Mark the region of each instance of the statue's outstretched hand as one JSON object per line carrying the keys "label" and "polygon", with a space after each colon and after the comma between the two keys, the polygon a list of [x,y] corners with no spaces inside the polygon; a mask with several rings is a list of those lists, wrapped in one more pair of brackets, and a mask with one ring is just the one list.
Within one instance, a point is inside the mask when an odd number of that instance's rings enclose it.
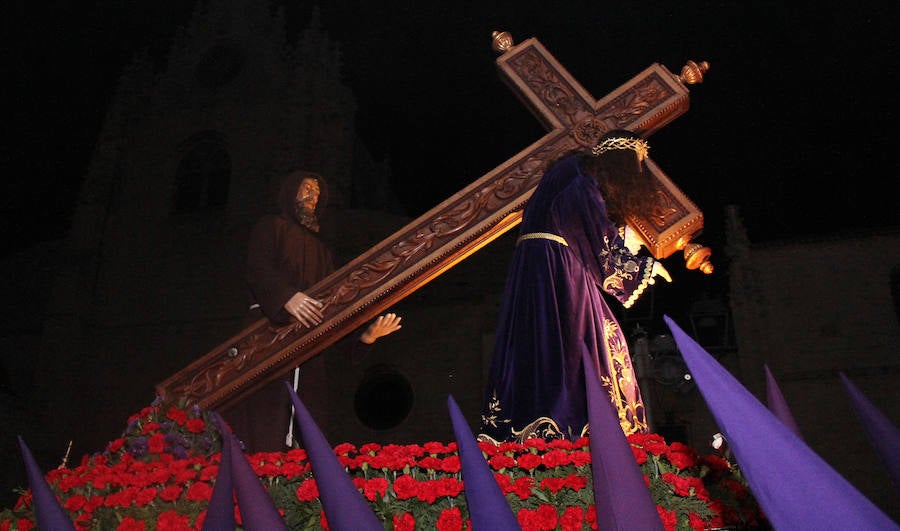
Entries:
{"label": "statue's outstretched hand", "polygon": [[389,313],[380,316],[374,321],[369,326],[360,337],[360,341],[367,344],[372,344],[379,338],[395,332],[401,328],[401,317],[393,313]]}
{"label": "statue's outstretched hand", "polygon": [[661,262],[655,261],[652,266],[650,284],[655,283],[655,279],[657,276],[661,277],[667,281],[671,283],[672,279],[669,273],[662,264]]}

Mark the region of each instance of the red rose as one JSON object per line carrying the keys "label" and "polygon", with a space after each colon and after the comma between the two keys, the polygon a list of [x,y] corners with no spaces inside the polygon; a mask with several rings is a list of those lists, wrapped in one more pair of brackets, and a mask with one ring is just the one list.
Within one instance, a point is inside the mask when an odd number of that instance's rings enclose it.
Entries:
{"label": "red rose", "polygon": [[504,495],[512,492],[512,480],[508,475],[499,473],[494,473],[494,477]]}
{"label": "red rose", "polygon": [[373,454],[373,455],[379,451],[381,447],[381,445],[377,443],[366,443],[360,447],[359,452],[361,454]]}
{"label": "red rose", "polygon": [[663,440],[647,440],[642,446],[646,451],[652,454],[657,455],[666,455],[668,451],[668,448]]}
{"label": "red rose", "polygon": [[563,531],[582,531],[582,523],[584,520],[584,512],[582,508],[578,506],[568,506],[560,519],[560,525]]}
{"label": "red rose", "polygon": [[159,497],[165,501],[173,502],[179,499],[184,488],[176,485],[171,485],[166,487],[159,493]]}
{"label": "red rose", "polygon": [[423,468],[433,470],[439,470],[441,467],[441,459],[432,456],[428,456],[421,459],[418,463],[418,465]]}
{"label": "red rose", "polygon": [[441,470],[445,472],[452,473],[459,472],[461,468],[461,464],[460,459],[458,455],[453,455],[442,459],[441,464]]}
{"label": "red rose", "polygon": [[337,446],[333,450],[336,455],[348,455],[355,452],[357,448],[353,444],[347,443],[342,443]]}
{"label": "red rose", "polygon": [[444,444],[437,442],[427,442],[422,445],[422,447],[427,454],[438,454],[446,452],[446,447]]}
{"label": "red rose", "polygon": [[669,461],[680,470],[684,470],[693,466],[697,463],[696,453],[690,447],[678,442],[673,442],[666,455]]}
{"label": "red rose", "polygon": [[437,480],[437,487],[439,496],[445,496],[453,498],[463,492],[464,488],[463,483],[454,477],[448,477]]}
{"label": "red rose", "polygon": [[595,530],[598,529],[598,526],[596,514],[596,509],[595,505],[589,505],[586,511],[585,518],[585,522],[589,524],[590,528]]}
{"label": "red rose", "polygon": [[156,488],[146,488],[140,490],[135,497],[134,504],[140,507],[143,507],[149,504],[155,500],[158,493]]}
{"label": "red rose", "polygon": [[301,483],[296,492],[297,499],[302,502],[307,502],[312,501],[319,497],[319,492],[316,481],[315,479],[309,479]]}
{"label": "red rose", "polygon": [[157,523],[157,531],[190,531],[190,520],[188,516],[180,515],[173,510],[170,510],[158,516]]}
{"label": "red rose", "polygon": [[144,424],[141,430],[141,434],[144,435],[160,430],[160,424],[155,422],[148,422]]}
{"label": "red rose", "polygon": [[449,509],[444,509],[439,516],[436,525],[437,531],[462,531],[463,523],[461,514],[458,507],[454,507]]}
{"label": "red rose", "polygon": [[85,507],[85,512],[92,512],[103,505],[103,496],[95,495],[90,498],[87,503]]}
{"label": "red rose", "polygon": [[168,411],[166,415],[167,418],[174,421],[180,425],[184,425],[189,417],[186,412],[180,409],[172,407]]}
{"label": "red rose", "polygon": [[418,499],[427,503],[430,504],[434,503],[436,499],[440,496],[438,482],[431,480],[420,482],[419,485],[417,495]]}
{"label": "red rose", "polygon": [[566,486],[576,492],[581,490],[585,488],[588,483],[588,479],[584,476],[576,474],[571,474],[566,477]]}
{"label": "red rose", "polygon": [[79,511],[83,508],[87,501],[84,495],[76,494],[67,499],[63,507],[71,512],[75,512]]}
{"label": "red rose", "polygon": [[553,505],[543,504],[537,509],[537,516],[540,529],[545,530],[555,530],[557,527],[559,516],[557,510]]}
{"label": "red rose", "polygon": [[288,479],[292,479],[303,474],[305,470],[305,466],[301,464],[294,462],[285,462],[282,466],[280,470],[280,474],[284,476]]}
{"label": "red rose", "polygon": [[488,462],[491,468],[495,470],[502,470],[508,468],[512,468],[516,466],[516,462],[513,458],[502,454],[491,456]]}
{"label": "red rose", "polygon": [[124,445],[125,443],[125,438],[117,438],[109,443],[106,450],[112,453],[119,451]]}
{"label": "red rose", "polygon": [[188,489],[186,495],[186,499],[190,501],[209,501],[212,493],[212,488],[209,483],[203,482],[193,482]]}
{"label": "red rose", "polygon": [[578,451],[572,453],[570,457],[572,464],[577,467],[584,466],[591,464],[591,455],[589,451]]}
{"label": "red rose", "polygon": [[533,448],[539,451],[544,451],[547,447],[547,441],[541,438],[533,438],[529,439],[526,439],[524,443],[524,448]]}
{"label": "red rose", "polygon": [[571,459],[568,453],[562,450],[556,449],[552,449],[544,454],[542,457],[542,463],[546,468],[551,469],[560,466],[564,466],[570,463]]}
{"label": "red rose", "polygon": [[145,523],[142,521],[138,521],[131,517],[127,517],[122,520],[122,522],[117,526],[116,531],[145,531]]}
{"label": "red rose", "polygon": [[551,477],[547,477],[540,481],[540,487],[543,489],[555,494],[556,493],[566,486],[566,478]]}
{"label": "red rose", "polygon": [[186,483],[195,480],[197,476],[198,471],[193,468],[183,470],[179,471],[174,475],[174,481],[177,483]]}
{"label": "red rose", "polygon": [[518,457],[517,461],[517,465],[524,470],[530,471],[536,468],[543,463],[541,457],[535,454],[528,453]]}
{"label": "red rose", "polygon": [[524,446],[522,444],[515,442],[501,442],[498,450],[502,453],[510,454],[514,454],[522,452],[524,450]]}
{"label": "red rose", "polygon": [[163,452],[165,445],[164,436],[160,433],[155,433],[149,437],[148,442],[148,449],[150,453],[159,454]]}
{"label": "red rose", "polygon": [[399,516],[395,514],[393,517],[394,531],[414,531],[415,527],[415,519],[410,513],[406,512],[403,515]]}
{"label": "red rose", "polygon": [[630,446],[630,447],[638,465],[641,465],[647,462],[648,456],[646,451],[642,448],[634,446]]}
{"label": "red rose", "polygon": [[525,508],[521,508],[516,515],[518,522],[523,531],[537,531],[541,529],[537,511]]}
{"label": "red rose", "polygon": [[408,475],[401,475],[393,483],[392,487],[398,499],[404,500],[412,498],[417,495],[419,487],[419,481]]}
{"label": "red rose", "polygon": [[661,507],[657,505],[657,511],[664,526],[667,531],[674,531],[677,524],[677,516],[674,510],[668,510]]}
{"label": "red rose", "polygon": [[399,454],[412,457],[420,457],[424,455],[425,451],[420,445],[413,444],[403,446]]}
{"label": "red rose", "polygon": [[384,498],[386,494],[389,484],[386,478],[381,477],[377,477],[366,481],[363,489],[363,493],[367,500],[372,501],[376,501],[380,498]]}
{"label": "red rose", "polygon": [[497,455],[500,451],[498,446],[488,441],[481,441],[477,443],[479,447],[483,454],[490,456]]}
{"label": "red rose", "polygon": [[516,494],[521,500],[526,500],[530,496],[534,483],[534,479],[530,477],[521,477],[516,479],[513,485],[512,492]]}
{"label": "red rose", "polygon": [[573,447],[573,443],[567,439],[554,439],[547,444],[551,448],[565,450],[571,450]]}
{"label": "red rose", "polygon": [[206,429],[206,425],[203,419],[199,418],[192,418],[187,420],[185,424],[185,428],[191,433],[197,434],[202,432]]}

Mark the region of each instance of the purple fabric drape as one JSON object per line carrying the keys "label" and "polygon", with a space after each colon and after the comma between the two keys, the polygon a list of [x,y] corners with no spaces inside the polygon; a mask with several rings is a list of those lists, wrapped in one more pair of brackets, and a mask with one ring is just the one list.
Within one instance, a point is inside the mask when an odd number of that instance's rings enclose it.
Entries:
{"label": "purple fabric drape", "polygon": [[604,296],[609,296],[630,305],[649,282],[653,258],[636,258],[625,248],[617,227],[608,220],[604,202],[594,178],[581,172],[577,157],[568,157],[556,164],[542,179],[524,211],[520,234],[531,236],[519,242],[512,257],[494,345],[494,352],[483,406],[481,433],[495,440],[522,440],[532,437],[575,439],[585,434],[588,423],[584,379],[583,354],[598,360],[604,387],[616,405],[623,430],[628,433],[647,431],[644,410],[624,335]]}

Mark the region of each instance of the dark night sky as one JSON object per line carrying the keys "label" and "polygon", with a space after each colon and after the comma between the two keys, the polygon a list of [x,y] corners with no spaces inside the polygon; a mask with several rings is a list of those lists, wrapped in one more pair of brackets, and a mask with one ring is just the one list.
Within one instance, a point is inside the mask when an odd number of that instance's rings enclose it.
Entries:
{"label": "dark night sky", "polygon": [[[489,38],[493,30],[508,30],[518,42],[534,36],[598,99],[656,61],[676,73],[687,60],[707,60],[712,65],[704,83],[691,88],[691,110],[651,138],[651,155],[707,215],[705,239],[716,245],[721,240],[724,205],[739,205],[752,242],[900,225],[893,188],[899,169],[894,122],[898,117],[898,2],[894,1],[826,2],[807,8],[776,0],[753,3],[690,0],[654,7],[644,4],[596,1],[542,2],[522,0],[497,7],[471,7],[461,2],[393,2],[389,8],[377,3],[333,0],[321,7],[322,26],[343,48],[346,79],[358,98],[358,130],[376,158],[390,156],[397,190],[410,215],[417,216],[539,138],[545,132],[497,76]],[[6,18],[5,74],[7,131],[14,140],[3,145],[2,212],[5,227],[4,254],[34,242],[62,237],[117,75],[135,52],[144,47],[163,55],[177,26],[187,23],[191,11],[188,0],[79,1],[31,2],[17,0]],[[289,2],[289,31],[297,32],[309,22],[312,3]]]}

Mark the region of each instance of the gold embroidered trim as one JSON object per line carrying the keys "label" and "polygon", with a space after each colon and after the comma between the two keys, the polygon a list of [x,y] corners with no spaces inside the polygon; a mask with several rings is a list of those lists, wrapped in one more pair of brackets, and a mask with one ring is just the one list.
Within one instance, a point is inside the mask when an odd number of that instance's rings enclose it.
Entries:
{"label": "gold embroidered trim", "polygon": [[522,241],[530,239],[545,239],[557,242],[565,246],[569,246],[567,242],[563,237],[550,233],[538,232],[533,233],[529,233],[523,234],[519,236],[516,243],[518,244]]}
{"label": "gold embroidered trim", "polygon": [[546,440],[559,439],[564,438],[564,435],[558,424],[552,419],[548,417],[540,417],[519,430],[512,429],[511,434],[515,437],[515,441],[521,443],[530,438],[542,438]]}
{"label": "gold embroidered trim", "polygon": [[648,259],[647,267],[645,269],[644,277],[642,278],[640,283],[636,289],[632,293],[628,300],[623,303],[624,308],[627,309],[633,305],[646,289],[648,285],[650,285],[652,277],[653,261],[652,259]]}

